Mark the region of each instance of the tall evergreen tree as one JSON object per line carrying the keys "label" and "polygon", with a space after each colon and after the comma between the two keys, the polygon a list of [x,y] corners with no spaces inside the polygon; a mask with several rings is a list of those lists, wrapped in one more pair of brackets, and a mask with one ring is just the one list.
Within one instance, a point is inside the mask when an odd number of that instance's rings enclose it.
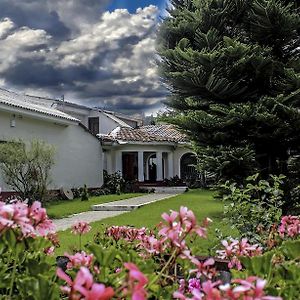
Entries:
{"label": "tall evergreen tree", "polygon": [[194,142],[198,150],[202,167],[218,173],[221,179],[231,179],[240,180],[256,170],[265,175],[282,173],[288,175],[288,167],[291,156],[297,160],[300,150],[300,1],[296,0],[172,0],[169,9],[169,16],[164,19],[160,27],[158,38],[158,50],[160,57],[161,77],[171,92],[166,104],[174,111],[168,115],[168,121],[179,126]]}

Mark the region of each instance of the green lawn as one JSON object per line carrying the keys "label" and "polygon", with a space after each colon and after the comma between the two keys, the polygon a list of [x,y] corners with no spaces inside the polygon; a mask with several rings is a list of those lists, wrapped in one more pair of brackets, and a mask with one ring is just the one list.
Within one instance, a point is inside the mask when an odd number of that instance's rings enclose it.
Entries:
{"label": "green lawn", "polygon": [[52,202],[46,206],[47,212],[50,218],[54,219],[61,218],[74,214],[82,212],[89,211],[91,206],[91,205],[104,203],[114,201],[126,199],[143,195],[136,193],[126,193],[128,194],[114,195],[107,195],[94,197],[90,197],[88,201],[81,201],[81,199],[68,200],[62,201]]}
{"label": "green lawn", "polygon": [[[130,225],[138,227],[143,227],[154,228],[161,220],[161,214],[170,210],[178,210],[180,206],[186,206],[190,209],[193,210],[199,222],[206,217],[210,217],[213,221],[209,229],[208,239],[198,239],[195,244],[199,247],[200,254],[208,254],[210,249],[218,243],[218,240],[215,233],[215,229],[219,227],[224,235],[230,235],[235,236],[238,234],[228,226],[230,225],[223,223],[223,203],[213,199],[211,191],[203,190],[193,190],[184,194],[148,205],[134,211],[100,221],[91,223],[92,229],[90,232],[82,237],[83,244],[93,240],[94,234],[98,231],[104,230],[106,225]],[[71,235],[70,230],[59,232],[61,247],[57,249],[56,254],[60,255],[72,248],[72,245],[77,245],[78,241],[78,236]]]}

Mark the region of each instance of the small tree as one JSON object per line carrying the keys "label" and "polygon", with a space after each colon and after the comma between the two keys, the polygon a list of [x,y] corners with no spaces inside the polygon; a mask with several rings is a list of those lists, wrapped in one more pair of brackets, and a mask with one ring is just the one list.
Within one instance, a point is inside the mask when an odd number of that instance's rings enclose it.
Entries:
{"label": "small tree", "polygon": [[14,140],[0,145],[0,155],[1,167],[4,176],[5,182],[21,195],[20,196],[23,200],[28,199],[30,203],[36,200],[43,201],[47,192],[47,188],[50,182],[50,170],[54,163],[54,147],[42,141],[36,140],[31,141],[28,148],[22,140]]}

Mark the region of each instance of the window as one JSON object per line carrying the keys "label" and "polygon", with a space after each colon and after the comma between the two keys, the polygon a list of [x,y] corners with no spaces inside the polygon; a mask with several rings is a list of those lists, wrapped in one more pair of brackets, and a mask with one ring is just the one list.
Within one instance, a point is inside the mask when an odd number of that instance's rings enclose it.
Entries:
{"label": "window", "polygon": [[90,117],[88,123],[88,127],[90,131],[94,134],[99,134],[99,117]]}

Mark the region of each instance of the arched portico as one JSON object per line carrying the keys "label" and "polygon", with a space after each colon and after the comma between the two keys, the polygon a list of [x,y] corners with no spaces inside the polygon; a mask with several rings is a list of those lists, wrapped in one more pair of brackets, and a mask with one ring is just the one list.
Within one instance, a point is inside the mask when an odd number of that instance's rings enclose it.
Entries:
{"label": "arched portico", "polygon": [[179,168],[179,177],[184,180],[190,179],[194,179],[198,177],[198,172],[196,167],[197,163],[197,158],[195,153],[191,152],[186,152],[180,157]]}
{"label": "arched portico", "polygon": [[[166,174],[166,170],[167,168],[166,163],[169,154],[165,152],[162,153],[162,159],[160,163],[157,158],[156,153],[150,153],[147,157],[146,161],[145,162],[145,180],[151,182],[156,182],[157,180],[157,171],[160,166],[157,164],[161,164],[162,170],[162,177],[163,179],[167,177]],[[169,177],[172,177],[173,174],[170,174]]]}
{"label": "arched portico", "polygon": [[111,158],[111,162],[106,165],[111,167],[112,172],[120,171],[126,180],[136,180],[140,182],[151,181],[151,182],[162,181],[166,178],[170,178],[175,176],[174,171],[174,161],[173,148],[168,146],[152,146],[130,145],[122,145],[122,147],[115,148],[110,155],[106,155],[107,158]]}

